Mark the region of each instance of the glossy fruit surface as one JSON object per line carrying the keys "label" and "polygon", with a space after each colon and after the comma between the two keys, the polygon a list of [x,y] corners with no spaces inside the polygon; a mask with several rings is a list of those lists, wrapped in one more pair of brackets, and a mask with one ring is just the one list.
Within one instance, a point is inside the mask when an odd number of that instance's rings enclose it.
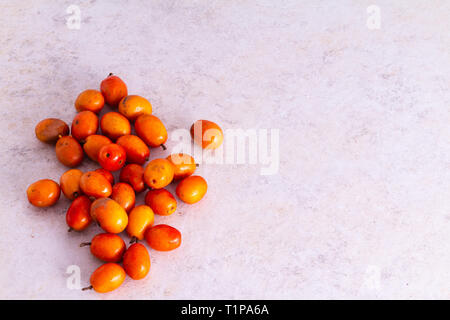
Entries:
{"label": "glossy fruit surface", "polygon": [[149,190],[145,197],[145,202],[148,206],[152,208],[153,212],[156,214],[165,216],[170,215],[176,211],[177,205],[177,201],[171,193],[165,189],[157,189],[155,190]]}
{"label": "glossy fruit surface", "polygon": [[121,99],[127,96],[128,92],[126,84],[118,77],[114,75],[110,74],[107,78],[102,81],[100,87],[101,92],[107,104],[113,107],[117,106]]}
{"label": "glossy fruit surface", "polygon": [[137,193],[141,192],[145,189],[145,185],[143,177],[144,173],[144,169],[142,166],[135,164],[129,164],[122,168],[121,172],[120,173],[119,179],[121,182],[125,182],[131,185],[135,192]]}
{"label": "glossy fruit surface", "polygon": [[55,149],[57,158],[61,163],[69,167],[74,167],[78,166],[82,162],[84,155],[83,150],[81,146],[77,140],[70,136],[64,136],[57,141]]}
{"label": "glossy fruit surface", "polygon": [[115,200],[118,203],[125,209],[125,211],[129,212],[134,208],[135,204],[135,193],[133,189],[129,184],[121,182],[120,182],[116,184],[115,184],[112,189],[111,199]]}
{"label": "glossy fruit surface", "polygon": [[145,246],[139,243],[135,243],[129,247],[125,253],[123,259],[123,267],[126,273],[130,277],[135,280],[143,279],[149,272],[151,263],[149,254]]}
{"label": "glossy fruit surface", "polygon": [[168,251],[173,250],[177,248],[181,245],[181,233],[175,228],[165,224],[161,224],[155,226],[148,229],[145,234],[145,238],[150,247],[156,250],[161,251]]}
{"label": "glossy fruit surface", "polygon": [[97,132],[99,123],[97,115],[91,111],[82,111],[75,116],[72,122],[71,132],[73,137],[79,141],[84,141],[87,137],[96,133]]}
{"label": "glossy fruit surface", "polygon": [[89,89],[80,93],[75,102],[75,107],[78,112],[87,111],[91,111],[95,113],[99,113],[104,106],[105,101],[103,96],[100,91]]}
{"label": "glossy fruit surface", "polygon": [[143,97],[136,95],[128,95],[121,100],[118,106],[118,111],[131,121],[134,122],[140,115],[145,114],[152,114],[152,106],[148,100]]}
{"label": "glossy fruit surface", "polygon": [[216,149],[222,144],[223,140],[223,133],[221,128],[215,123],[211,121],[205,120],[198,120],[192,125],[190,130],[191,136],[197,144],[201,146],[205,149]]}
{"label": "glossy fruit surface", "polygon": [[195,172],[196,168],[196,164],[194,158],[191,156],[186,154],[180,153],[176,154],[173,154],[168,156],[166,159],[170,161],[174,166],[174,180],[178,180],[183,179],[191,175]]}
{"label": "glossy fruit surface", "polygon": [[129,215],[129,220],[128,225],[126,230],[128,235],[131,237],[134,237],[140,240],[144,239],[145,233],[147,229],[153,225],[154,221],[154,214],[152,210],[149,206],[145,205],[139,205],[132,209]]}
{"label": "glossy fruit surface", "polygon": [[101,266],[94,271],[90,278],[90,282],[92,287],[96,292],[103,293],[109,292],[114,290],[118,288],[125,280],[126,274],[123,268],[119,265],[115,263],[106,263]]}
{"label": "glossy fruit surface", "polygon": [[81,170],[77,169],[70,169],[61,175],[60,180],[60,184],[61,190],[66,197],[71,200],[73,200],[82,194],[82,192],[80,186],[80,180],[83,173]]}
{"label": "glossy fruit surface", "polygon": [[179,198],[184,202],[190,204],[196,203],[201,200],[207,191],[207,184],[204,178],[200,176],[189,176],[181,181],[178,185],[176,189],[176,193]]}
{"label": "glossy fruit surface", "polygon": [[148,146],[153,147],[158,147],[166,142],[168,137],[166,129],[160,119],[155,116],[146,114],[139,116],[136,120],[135,125],[135,129],[137,134]]}
{"label": "glossy fruit surface", "polygon": [[99,259],[106,262],[120,262],[126,249],[125,243],[121,237],[116,234],[106,233],[101,233],[94,236],[90,244],[90,250],[93,255]]}
{"label": "glossy fruit surface", "polygon": [[103,168],[99,168],[94,171],[97,172],[101,174],[109,181],[111,185],[114,185],[114,178],[113,174],[109,171]]}
{"label": "glossy fruit surface", "polygon": [[126,161],[129,163],[134,163],[142,165],[148,160],[150,155],[150,151],[148,147],[138,136],[132,135],[123,135],[117,139],[116,143],[124,148],[126,152]]}
{"label": "glossy fruit surface", "polygon": [[35,134],[38,139],[43,142],[48,143],[55,143],[60,138],[69,134],[69,126],[63,121],[59,119],[53,118],[49,118],[41,121],[36,125],[35,130]]}
{"label": "glossy fruit surface", "polygon": [[90,209],[91,203],[90,199],[86,196],[82,195],[75,199],[71,204],[66,214],[66,222],[68,226],[72,229],[77,231],[81,231],[87,228],[90,224],[92,220],[90,213]]}
{"label": "glossy fruit surface", "polygon": [[93,220],[98,222],[103,230],[109,233],[119,233],[125,230],[127,226],[128,222],[128,216],[125,210],[115,201],[111,199],[107,198],[99,198],[92,203],[91,208],[91,216]]}
{"label": "glossy fruit surface", "polygon": [[83,148],[86,153],[91,160],[98,162],[98,156],[100,149],[104,146],[112,143],[112,142],[109,138],[102,135],[95,135],[95,134],[87,137],[84,144],[83,143]]}
{"label": "glossy fruit surface", "polygon": [[125,165],[126,159],[126,152],[124,148],[117,144],[112,143],[104,146],[100,149],[98,159],[99,164],[105,169],[109,171],[116,171],[120,169]]}
{"label": "glossy fruit surface", "polygon": [[150,188],[154,189],[158,189],[163,188],[172,182],[174,174],[174,167],[171,162],[165,159],[155,159],[150,161],[146,167],[144,171],[144,181]]}
{"label": "glossy fruit surface", "polygon": [[118,138],[123,135],[127,135],[131,133],[131,126],[129,120],[121,114],[117,112],[109,112],[104,114],[100,122],[100,126],[103,134],[109,138],[114,141]]}
{"label": "glossy fruit surface", "polygon": [[40,207],[46,207],[54,205],[59,199],[60,195],[60,187],[55,181],[48,179],[45,179],[34,182],[27,188],[27,196],[30,203],[35,206]]}
{"label": "glossy fruit surface", "polygon": [[80,179],[80,187],[84,194],[97,198],[106,197],[110,196],[112,192],[112,187],[110,183],[103,175],[99,173],[94,171],[90,171],[83,174]]}

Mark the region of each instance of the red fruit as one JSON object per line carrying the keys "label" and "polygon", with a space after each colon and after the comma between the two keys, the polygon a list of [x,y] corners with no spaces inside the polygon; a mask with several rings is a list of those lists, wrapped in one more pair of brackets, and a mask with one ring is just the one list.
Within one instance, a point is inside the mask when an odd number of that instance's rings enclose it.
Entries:
{"label": "red fruit", "polygon": [[123,147],[116,144],[111,144],[103,146],[100,150],[98,160],[100,165],[105,169],[109,171],[116,171],[120,169],[124,166],[126,159],[126,152]]}

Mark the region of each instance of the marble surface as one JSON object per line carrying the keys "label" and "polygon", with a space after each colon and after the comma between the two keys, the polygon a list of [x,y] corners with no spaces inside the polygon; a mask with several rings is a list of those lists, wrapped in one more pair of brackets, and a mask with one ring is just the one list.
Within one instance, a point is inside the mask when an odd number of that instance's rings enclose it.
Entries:
{"label": "marble surface", "polygon": [[[450,37],[450,1],[367,1],[363,0],[323,1],[37,1],[0,1],[0,110],[0,160],[0,299],[52,299],[207,299],[390,298],[450,299]],[[24,192],[29,184],[41,178],[57,179],[67,169],[56,160],[53,148],[38,141],[34,135],[34,125],[45,117],[58,117],[70,123],[75,113],[72,103],[80,91],[98,87],[100,82],[111,71],[125,79],[131,93],[146,96],[170,132],[188,127],[196,119],[210,119],[226,129],[279,129],[279,169],[274,175],[261,175],[260,164],[203,164],[198,171],[209,183],[208,195],[197,205],[180,204],[176,214],[156,221],[177,227],[183,232],[183,244],[178,250],[167,253],[151,251],[152,265],[149,277],[142,281],[127,280],[119,290],[104,295],[67,288],[69,265],[81,268],[81,286],[88,285],[90,274],[100,263],[78,244],[89,239],[100,230],[93,226],[83,233],[67,233],[65,214],[70,202],[62,197],[56,206],[46,210],[31,207]],[[71,4],[81,9],[80,29],[70,29],[67,24]],[[380,29],[370,27],[373,11],[366,8],[374,4],[380,9]],[[168,141],[169,151],[152,150],[152,158],[168,155],[175,142]],[[94,162],[84,161],[81,170],[96,169]]]}

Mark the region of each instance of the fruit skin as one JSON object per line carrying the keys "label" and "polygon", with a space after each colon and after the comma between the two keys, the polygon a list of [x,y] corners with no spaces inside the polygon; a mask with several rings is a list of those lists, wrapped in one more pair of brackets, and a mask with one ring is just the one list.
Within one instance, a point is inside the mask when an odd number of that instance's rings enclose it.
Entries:
{"label": "fruit skin", "polygon": [[84,155],[83,150],[81,146],[77,140],[70,136],[64,136],[57,141],[55,149],[57,158],[61,163],[69,167],[74,167],[78,166],[82,162]]}
{"label": "fruit skin", "polygon": [[130,184],[136,193],[142,192],[145,188],[145,185],[143,177],[144,172],[144,168],[141,166],[137,164],[129,164],[122,168],[121,173],[120,171],[119,181],[124,182]]}
{"label": "fruit skin", "polygon": [[75,116],[72,122],[71,132],[73,137],[79,141],[84,141],[87,137],[96,133],[98,129],[99,121],[97,116],[94,112],[90,111],[82,111]]}
{"label": "fruit skin", "polygon": [[71,200],[73,200],[82,194],[82,192],[80,186],[80,180],[83,173],[81,170],[77,169],[70,169],[61,175],[60,180],[60,184],[61,190],[66,197],[67,198]]}
{"label": "fruit skin", "polygon": [[100,121],[100,125],[102,133],[112,140],[114,141],[118,138],[123,135],[127,135],[131,133],[131,126],[129,120],[121,114],[117,112],[109,112],[104,114]]}
{"label": "fruit skin", "polygon": [[132,122],[134,122],[140,115],[145,114],[152,114],[152,106],[150,102],[146,98],[136,95],[128,95],[122,99],[119,103],[118,107],[118,111],[122,114]]}
{"label": "fruit skin", "polygon": [[216,149],[222,144],[223,140],[223,133],[221,128],[215,123],[211,121],[205,120],[198,120],[191,126],[190,130],[191,136],[197,144],[201,146],[205,149]]}
{"label": "fruit skin", "polygon": [[83,174],[80,179],[80,187],[84,194],[97,198],[105,197],[109,197],[112,192],[112,187],[109,181],[100,173],[94,171],[90,171]]}
{"label": "fruit skin", "polygon": [[143,279],[148,273],[151,265],[150,258],[149,254],[145,246],[139,243],[135,243],[129,247],[125,253],[123,259],[123,267],[127,275],[131,277],[132,279],[137,280]]}
{"label": "fruit skin", "polygon": [[119,265],[115,263],[106,263],[101,266],[94,271],[90,278],[91,285],[96,292],[103,293],[109,292],[114,290],[118,288],[125,280],[126,274],[123,268]]}
{"label": "fruit skin", "polygon": [[134,208],[135,204],[135,193],[133,189],[129,184],[121,182],[120,182],[116,184],[115,184],[112,189],[111,199],[115,200],[118,203],[124,208],[126,212],[129,212]]}
{"label": "fruit skin", "polygon": [[126,249],[126,245],[122,238],[118,235],[109,233],[101,233],[94,236],[91,241],[90,246],[90,250],[93,255],[99,259],[106,262],[120,262]]}
{"label": "fruit skin", "polygon": [[101,166],[105,169],[109,171],[116,171],[121,169],[125,165],[126,159],[126,152],[124,148],[117,144],[113,143],[102,147],[99,152],[98,161]]}
{"label": "fruit skin", "polygon": [[42,179],[31,184],[27,189],[27,197],[29,202],[33,205],[37,207],[46,207],[54,205],[58,201],[60,197],[60,187],[55,181],[48,179]]}
{"label": "fruit skin", "polygon": [[98,135],[94,134],[87,137],[84,144],[83,143],[83,148],[86,153],[91,160],[98,162],[98,156],[100,149],[104,146],[112,143],[112,142],[109,138],[102,135]]}
{"label": "fruit skin", "polygon": [[100,90],[107,104],[113,107],[117,106],[121,99],[127,96],[128,92],[126,84],[117,76],[110,74],[107,78],[102,81],[100,86]]}
{"label": "fruit skin", "polygon": [[109,181],[111,185],[114,185],[114,178],[113,174],[109,171],[103,168],[99,168],[94,171],[97,172],[101,174]]}
{"label": "fruit skin", "polygon": [[155,159],[150,161],[146,167],[144,171],[144,180],[147,185],[151,188],[155,189],[159,189],[163,188],[172,182],[174,175],[174,167],[171,162],[165,159]]}
{"label": "fruit skin", "polygon": [[91,111],[98,114],[104,106],[105,101],[103,96],[99,90],[88,89],[80,93],[75,101],[74,105],[77,112],[86,111]]}
{"label": "fruit skin", "polygon": [[127,227],[128,221],[128,216],[126,212],[119,203],[111,199],[107,198],[99,198],[92,203],[91,209],[90,213],[93,220],[98,222],[103,230],[107,232],[116,234],[122,232]]}
{"label": "fruit skin", "polygon": [[145,197],[145,203],[150,207],[151,207],[154,212],[159,215],[166,216],[170,215],[176,211],[177,206],[177,202],[174,196],[170,192],[165,189],[159,189],[155,190],[149,190]]}
{"label": "fruit skin", "polygon": [[204,178],[200,176],[194,175],[196,176],[190,176],[182,180],[178,185],[176,189],[176,193],[179,198],[184,202],[190,204],[196,203],[201,200],[207,191],[207,183]]}
{"label": "fruit skin", "polygon": [[148,146],[153,147],[159,147],[167,141],[167,131],[160,119],[153,115],[145,114],[138,117],[135,122],[135,129],[137,134]]}
{"label": "fruit skin", "polygon": [[135,237],[139,240],[143,240],[145,235],[146,230],[152,226],[154,222],[154,213],[150,207],[146,205],[139,205],[132,209],[129,215],[129,220],[128,225],[126,230],[128,235],[131,237]]}
{"label": "fruit skin", "polygon": [[59,119],[53,118],[49,118],[41,121],[36,125],[35,130],[35,134],[38,139],[43,142],[48,143],[56,143],[58,139],[69,134],[69,126],[63,121]]}
{"label": "fruit skin", "polygon": [[173,154],[168,156],[166,159],[170,161],[174,166],[174,180],[178,180],[183,179],[191,175],[195,172],[197,166],[193,157],[189,155],[181,153],[177,153],[179,154]]}
{"label": "fruit skin", "polygon": [[150,150],[146,144],[138,136],[132,135],[123,135],[117,139],[116,143],[123,147],[126,152],[126,161],[129,163],[134,163],[142,165],[149,159],[150,154]]}
{"label": "fruit skin", "polygon": [[82,195],[75,199],[70,206],[66,214],[66,222],[68,226],[72,229],[77,231],[81,231],[85,229],[89,226],[92,221],[90,214],[91,200],[86,196]]}
{"label": "fruit skin", "polygon": [[177,248],[181,245],[181,233],[175,228],[165,224],[161,224],[155,226],[148,229],[145,234],[145,238],[150,247],[155,250],[162,251],[168,251],[173,250]]}

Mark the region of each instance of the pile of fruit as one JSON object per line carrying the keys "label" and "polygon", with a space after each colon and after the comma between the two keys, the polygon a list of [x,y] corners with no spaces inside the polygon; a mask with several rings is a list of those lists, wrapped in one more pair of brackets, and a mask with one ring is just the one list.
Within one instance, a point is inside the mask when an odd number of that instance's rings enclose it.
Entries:
{"label": "pile of fruit", "polygon": [[[98,292],[109,292],[119,287],[127,275],[134,280],[142,279],[148,274],[150,267],[150,257],[146,247],[138,242],[145,239],[150,248],[161,251],[168,251],[178,248],[181,243],[181,232],[175,228],[165,224],[154,225],[155,215],[167,216],[173,214],[177,207],[177,199],[165,187],[174,181],[178,182],[175,193],[182,202],[190,204],[200,201],[207,192],[207,182],[200,176],[194,175],[197,165],[190,155],[179,153],[170,155],[166,158],[154,159],[149,162],[150,148],[162,147],[166,151],[167,130],[160,119],[152,114],[152,105],[146,98],[136,95],[128,95],[127,85],[117,76],[111,74],[100,84],[100,90],[86,90],[79,95],[75,102],[76,115],[70,128],[64,121],[53,118],[42,120],[35,128],[36,137],[45,143],[56,144],[56,157],[64,165],[72,168],[80,165],[86,155],[102,167],[93,171],[83,172],[78,169],[71,169],[62,174],[59,184],[51,179],[40,180],[30,185],[27,190],[28,201],[36,207],[50,207],[59,200],[61,191],[72,202],[66,213],[66,221],[71,231],[84,231],[93,221],[104,230],[90,241],[79,246],[90,246],[91,254],[106,263],[97,268],[90,277],[90,286],[84,289],[93,289]],[[190,132],[194,141],[205,149],[215,149],[223,143],[223,132],[216,123],[205,120],[198,120],[192,126]],[[145,204],[135,206],[136,193],[149,189],[145,197]],[[106,104],[118,110],[105,113],[100,120],[98,114]],[[131,240],[128,248],[119,234],[125,230]],[[112,172],[119,171],[119,182],[115,184]],[[137,134],[132,134],[132,123]],[[102,134],[98,134],[99,125]]]}

